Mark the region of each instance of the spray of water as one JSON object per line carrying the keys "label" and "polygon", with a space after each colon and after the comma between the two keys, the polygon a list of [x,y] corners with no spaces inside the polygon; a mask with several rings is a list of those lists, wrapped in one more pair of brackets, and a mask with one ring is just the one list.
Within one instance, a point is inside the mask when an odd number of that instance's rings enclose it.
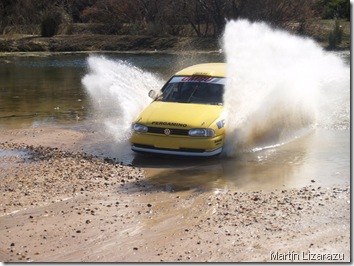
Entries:
{"label": "spray of water", "polygon": [[105,127],[105,131],[114,137],[117,142],[125,141],[129,138],[131,123],[142,110],[152,101],[147,95],[150,89],[159,90],[163,83],[163,81],[153,74],[145,71],[121,60],[114,61],[101,56],[90,56],[87,61],[88,67],[88,73],[83,77],[82,82],[90,96],[94,110],[95,118],[103,123]]}
{"label": "spray of water", "polygon": [[[350,125],[350,71],[341,58],[332,53],[326,52],[312,40],[292,35],[283,31],[273,29],[264,23],[251,23],[246,20],[230,21],[226,26],[222,41],[227,63],[227,82],[224,97],[224,104],[227,121],[227,136],[224,154],[232,156],[237,152],[253,151],[283,144],[317,127],[336,129],[348,129]],[[94,110],[95,118],[105,124],[103,130],[115,138],[116,142],[126,142],[129,137],[131,123],[135,118],[151,101],[147,95],[149,89],[159,90],[164,82],[158,76],[138,68],[124,61],[108,59],[101,56],[90,56],[87,61],[88,71],[82,82],[90,96]]]}
{"label": "spray of water", "polygon": [[226,27],[223,38],[223,44],[226,55],[227,69],[227,82],[224,97],[224,103],[227,120],[227,133],[225,154],[232,155],[239,152],[259,150],[271,146],[280,145],[297,137],[312,128],[317,127],[345,128],[349,127],[350,91],[350,76],[349,69],[340,58],[331,53],[326,52],[312,40],[292,35],[284,31],[273,29],[264,23],[251,23],[247,20],[229,21]]}

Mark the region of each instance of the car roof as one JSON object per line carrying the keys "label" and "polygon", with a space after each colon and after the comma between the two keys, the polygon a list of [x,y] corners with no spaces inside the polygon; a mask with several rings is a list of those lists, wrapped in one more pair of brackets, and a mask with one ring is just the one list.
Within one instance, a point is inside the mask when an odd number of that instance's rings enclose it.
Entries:
{"label": "car roof", "polygon": [[194,75],[199,76],[205,76],[222,77],[226,77],[226,64],[224,63],[206,63],[202,64],[199,64],[191,66],[181,70],[174,75],[179,76],[190,76]]}

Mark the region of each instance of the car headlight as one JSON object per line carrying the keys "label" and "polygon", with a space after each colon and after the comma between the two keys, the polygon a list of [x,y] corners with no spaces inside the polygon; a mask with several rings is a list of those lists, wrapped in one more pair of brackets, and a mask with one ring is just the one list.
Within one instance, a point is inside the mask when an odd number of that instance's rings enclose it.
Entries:
{"label": "car headlight", "polygon": [[215,136],[215,131],[213,129],[207,128],[202,128],[198,129],[193,129],[189,130],[188,135],[194,137],[211,137]]}
{"label": "car headlight", "polygon": [[140,124],[134,124],[133,123],[132,128],[135,133],[144,133],[148,131],[148,127],[144,125]]}

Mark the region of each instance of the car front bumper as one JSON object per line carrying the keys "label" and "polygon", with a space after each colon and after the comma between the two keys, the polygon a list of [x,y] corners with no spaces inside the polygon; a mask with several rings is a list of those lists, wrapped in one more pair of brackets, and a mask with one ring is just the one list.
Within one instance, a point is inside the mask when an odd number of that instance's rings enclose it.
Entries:
{"label": "car front bumper", "polygon": [[172,149],[165,149],[152,147],[141,145],[133,145],[132,144],[131,149],[136,152],[146,153],[161,154],[167,155],[188,156],[209,157],[219,155],[222,151],[223,146],[219,148],[211,151],[196,150],[188,149],[180,149],[176,150]]}
{"label": "car front bumper", "polygon": [[224,136],[222,135],[217,136],[210,138],[201,138],[186,136],[168,136],[153,134],[134,134],[131,138],[132,150],[136,152],[152,153],[157,154],[177,155],[188,156],[200,156],[205,157],[218,155],[222,152]]}

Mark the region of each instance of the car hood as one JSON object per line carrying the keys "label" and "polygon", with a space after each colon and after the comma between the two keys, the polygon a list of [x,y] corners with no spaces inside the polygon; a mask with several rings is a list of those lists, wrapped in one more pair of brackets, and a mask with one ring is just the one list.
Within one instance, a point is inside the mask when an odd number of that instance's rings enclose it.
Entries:
{"label": "car hood", "polygon": [[159,127],[184,128],[186,129],[203,127],[201,128],[209,127],[221,114],[223,110],[223,106],[213,105],[196,104],[184,103],[176,103],[155,101],[150,104],[139,116],[136,121],[138,123],[144,124],[148,126]]}

